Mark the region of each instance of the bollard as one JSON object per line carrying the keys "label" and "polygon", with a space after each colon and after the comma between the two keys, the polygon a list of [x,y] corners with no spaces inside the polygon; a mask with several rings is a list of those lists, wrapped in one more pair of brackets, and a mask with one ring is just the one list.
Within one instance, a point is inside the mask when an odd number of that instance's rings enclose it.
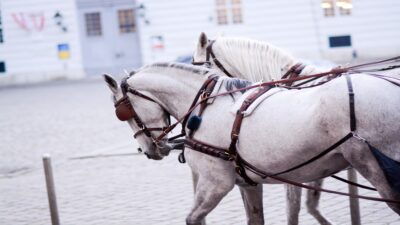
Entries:
{"label": "bollard", "polygon": [[[359,199],[357,198],[349,198],[350,208],[351,217],[352,225],[361,225],[360,212],[359,203]],[[347,170],[348,176],[348,180],[352,182],[357,183],[357,176],[356,171],[352,168],[351,168]],[[349,184],[348,186],[349,190],[349,193],[354,195],[358,195],[358,188],[355,186]]]}
{"label": "bollard", "polygon": [[57,206],[55,189],[53,175],[51,163],[51,159],[50,155],[47,154],[42,156],[45,176],[46,182],[47,191],[51,217],[52,225],[58,225],[60,224],[59,219]]}

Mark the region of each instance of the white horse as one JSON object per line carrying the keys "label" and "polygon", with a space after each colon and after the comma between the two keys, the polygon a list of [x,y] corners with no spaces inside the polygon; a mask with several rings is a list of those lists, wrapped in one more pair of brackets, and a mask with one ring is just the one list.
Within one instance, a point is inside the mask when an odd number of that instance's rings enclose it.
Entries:
{"label": "white horse", "polygon": [[[240,38],[235,38],[219,37],[212,43],[203,32],[201,33],[196,50],[193,56],[193,63],[198,63],[209,62],[212,67],[232,76],[248,80],[253,82],[277,80],[282,79],[282,76],[293,66],[300,62],[284,50],[267,43],[253,40]],[[301,188],[293,185],[285,185],[287,193],[286,205],[288,214],[287,219],[288,225],[297,225],[299,215],[301,200]],[[332,223],[322,215],[318,209],[318,205],[320,197],[320,192],[308,190],[307,195],[307,211],[323,225],[329,225]],[[251,203],[245,204],[246,211],[248,211],[247,207],[252,208],[262,206],[262,186],[260,186],[258,191],[248,192],[252,199],[258,199],[257,202],[253,201],[257,205],[251,205]],[[299,75],[308,75],[327,71],[327,69],[317,68],[308,64]],[[208,55],[207,48],[211,48],[216,58],[222,66],[216,65],[214,60]],[[323,180],[319,179],[311,183],[312,186],[321,187]],[[262,208],[257,209],[262,211]]]}
{"label": "white horse", "polygon": [[[263,100],[251,114],[244,119],[237,147],[239,154],[247,161],[262,170],[274,173],[290,168],[316,155],[322,150],[336,142],[349,132],[349,99],[345,77],[339,77],[321,86],[307,89],[278,91],[273,95]],[[125,96],[145,127],[163,127],[167,125],[168,114],[178,119],[185,115],[200,87],[213,71],[205,68],[180,64],[170,64],[166,63],[146,66],[127,79],[124,89],[135,90],[139,95],[124,91],[112,77],[106,75],[105,79],[117,102]],[[398,137],[400,130],[400,88],[385,80],[369,76],[351,75],[355,96],[357,119],[357,133],[392,159],[400,161],[400,141]],[[400,194],[391,187],[377,161],[365,143],[355,138],[351,138],[331,152],[308,165],[282,175],[280,177],[300,182],[307,182],[328,176],[349,166],[350,165],[361,173],[378,191],[383,198],[400,201]],[[200,224],[205,217],[233,187],[237,183],[243,183],[242,178],[235,173],[235,163],[226,161],[186,148],[185,153],[186,159],[197,181],[195,188],[195,201],[192,209],[186,219],[186,224]],[[232,109],[242,96],[241,91],[234,94],[216,98],[207,108],[203,115],[202,123],[193,138],[227,149],[230,143],[230,129],[235,117]],[[137,139],[142,149],[150,158],[161,159],[163,155],[159,147],[165,142],[155,143],[153,138],[163,131],[152,130],[150,135],[138,135]],[[221,81],[220,92],[241,87],[242,81],[235,79],[226,78]],[[246,169],[247,175],[256,183],[280,183],[271,178],[262,178]],[[263,213],[256,210],[249,212],[248,224],[264,224],[259,215]],[[128,122],[134,132],[142,130],[144,126],[133,119],[127,119]],[[395,212],[400,214],[400,205],[396,203],[387,203]],[[144,98],[144,95],[149,96],[154,102]]]}
{"label": "white horse", "polygon": [[[201,32],[193,58],[193,64],[201,64],[205,63],[229,76],[236,77],[248,80],[252,82],[278,80],[282,79],[282,75],[286,74],[290,68],[303,63],[287,52],[275,46],[268,43],[244,38],[219,37],[214,41],[209,40],[205,34]],[[298,220],[301,200],[301,188],[293,185],[286,185],[287,195],[287,221],[289,225],[294,225],[298,224]],[[318,209],[320,196],[320,192],[316,191],[308,190],[306,204],[308,212],[323,225],[329,225],[332,223],[322,215]],[[333,68],[319,68],[312,65],[303,64],[304,68],[300,69],[298,75],[302,76],[324,72],[328,71]],[[262,190],[259,186],[261,190],[252,192],[252,199],[258,199],[262,202]],[[320,179],[310,183],[312,186],[321,187],[324,180]],[[379,73],[394,76],[398,76],[399,72],[391,71],[385,71]],[[318,80],[307,84],[308,85],[322,81],[319,78]],[[255,208],[256,206],[245,204],[245,207]]]}

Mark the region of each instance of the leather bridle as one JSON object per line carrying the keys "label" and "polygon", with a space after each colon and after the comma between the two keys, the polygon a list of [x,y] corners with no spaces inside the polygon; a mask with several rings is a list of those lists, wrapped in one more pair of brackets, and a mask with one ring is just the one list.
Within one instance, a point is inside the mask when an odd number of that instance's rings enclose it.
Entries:
{"label": "leather bridle", "polygon": [[212,47],[215,42],[215,40],[211,40],[206,48],[206,60],[203,62],[194,62],[194,60],[192,57],[192,65],[205,65],[208,67],[210,67],[211,63],[210,58],[214,63],[215,65],[229,77],[233,78],[234,76],[231,75],[231,74],[216,57],[215,53],[213,52]]}
{"label": "leather bridle", "polygon": [[168,127],[147,127],[141,118],[137,113],[133,107],[129,99],[127,92],[142,98],[155,103],[159,105],[159,103],[147,95],[143,94],[136,90],[131,88],[127,84],[125,79],[121,84],[121,88],[123,93],[123,97],[119,100],[115,102],[114,107],[115,105],[115,112],[118,119],[122,121],[126,121],[132,118],[140,129],[140,130],[134,133],[133,137],[136,138],[140,135],[143,134],[150,138],[153,144],[157,146],[161,139],[152,134],[152,131],[165,131],[170,125],[170,116],[168,112],[164,109],[164,111],[167,115],[168,119]]}
{"label": "leather bridle", "polygon": [[[159,103],[150,97],[132,88],[127,84],[127,80],[129,77],[125,78],[121,83],[121,89],[123,94],[122,98],[115,102],[115,112],[118,119],[122,121],[126,121],[132,118],[136,123],[136,125],[141,129],[134,134],[134,138],[142,134],[144,134],[151,139],[154,145],[158,146],[160,141],[164,139],[178,124],[182,122],[182,129],[181,133],[175,136],[167,139],[170,141],[186,135],[185,126],[189,117],[191,113],[198,105],[203,104],[210,94],[210,90],[206,87],[212,82],[214,86],[218,76],[210,76],[204,83],[197,93],[187,113],[180,118],[173,124],[171,124],[170,115],[168,111],[164,109],[164,111],[168,116],[168,127],[157,127],[151,128],[146,126],[144,122],[136,112],[131,103],[127,94],[130,93],[139,97],[143,98],[147,100],[155,103],[161,106]],[[162,133],[157,137],[152,134],[152,131],[162,131]]]}

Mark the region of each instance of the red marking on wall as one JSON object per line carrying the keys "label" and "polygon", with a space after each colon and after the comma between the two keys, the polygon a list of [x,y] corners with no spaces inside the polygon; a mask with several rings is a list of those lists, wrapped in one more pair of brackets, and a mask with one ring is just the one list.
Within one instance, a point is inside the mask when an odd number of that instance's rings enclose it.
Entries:
{"label": "red marking on wall", "polygon": [[45,17],[44,13],[24,13],[20,12],[18,13],[12,13],[12,17],[15,22],[17,23],[20,28],[24,30],[29,32],[33,30],[40,32],[44,29],[45,23]]}

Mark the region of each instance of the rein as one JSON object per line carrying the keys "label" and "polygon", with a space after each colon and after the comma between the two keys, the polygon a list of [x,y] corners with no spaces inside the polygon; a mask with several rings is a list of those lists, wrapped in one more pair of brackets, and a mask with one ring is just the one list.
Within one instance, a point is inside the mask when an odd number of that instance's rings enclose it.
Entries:
{"label": "rein", "polygon": [[[297,186],[312,190],[325,192],[357,198],[383,202],[400,204],[400,200],[397,200],[352,194],[314,187],[280,177],[279,175],[290,172],[307,165],[324,156],[351,138],[355,137],[365,143],[371,148],[372,146],[364,139],[359,136],[356,132],[356,121],[354,95],[353,88],[350,76],[347,74],[346,79],[348,88],[349,102],[350,132],[341,139],[317,155],[306,161],[295,166],[280,172],[272,174],[263,171],[252,165],[241,157],[237,151],[236,146],[238,139],[243,116],[242,112],[246,110],[253,102],[256,99],[271,89],[271,86],[265,86],[248,97],[246,99],[237,113],[233,126],[231,134],[231,143],[228,150],[215,146],[190,138],[185,138],[185,145],[196,151],[198,151],[228,161],[235,161],[235,170],[249,185],[258,185],[246,173],[245,168],[264,179],[269,178]],[[333,175],[334,178],[353,185],[363,188],[376,191],[376,189],[355,183]]]}
{"label": "rein", "polygon": [[[380,61],[363,64],[353,66],[349,67],[339,68],[334,68],[329,71],[320,73],[302,76],[285,79],[267,82],[264,82],[259,84],[233,90],[208,96],[207,98],[201,99],[196,103],[195,103],[199,98],[202,91],[203,91],[204,85],[201,87],[193,102],[191,106],[188,110],[181,118],[177,119],[177,122],[167,127],[161,135],[156,139],[160,140],[166,136],[170,132],[180,123],[188,119],[188,117],[196,107],[209,99],[215,98],[221,96],[229,95],[238,92],[243,92],[248,90],[265,86],[278,86],[284,84],[289,84],[297,81],[310,79],[315,78],[315,79],[327,76],[332,76],[332,78],[336,77],[344,73],[356,73],[360,71],[354,69],[362,67],[394,61],[400,60],[400,56],[392,58]],[[184,131],[183,130],[180,137],[184,136]],[[296,87],[296,89],[306,88],[304,87]],[[386,77],[381,75],[380,74],[381,78]],[[318,84],[321,85],[322,83]]]}
{"label": "rein", "polygon": [[[159,128],[151,128],[153,130],[155,129],[164,131],[156,138],[151,138],[156,145],[158,143],[181,122],[185,125],[187,121],[189,116],[195,108],[209,99],[215,98],[220,96],[229,95],[237,92],[241,92],[255,88],[267,86],[278,86],[284,84],[290,84],[294,82],[302,80],[315,79],[331,75],[332,77],[336,77],[344,73],[354,72],[353,73],[359,72],[358,68],[396,61],[400,61],[400,56],[396,57],[390,58],[385,60],[357,65],[349,67],[339,68],[334,68],[329,71],[321,73],[295,77],[275,81],[265,82],[259,84],[233,90],[213,95],[209,95],[208,97],[199,100],[200,96],[204,91],[207,82],[209,82],[208,78],[198,92],[191,106],[186,113],[173,124],[171,124],[167,127]],[[125,97],[128,91],[133,94],[146,99],[153,102],[157,102],[146,95],[127,87],[126,78],[121,84],[122,89]],[[173,140],[177,138],[182,137],[186,135],[185,130],[183,126],[181,133],[169,139],[169,140]],[[382,78],[395,84],[398,83],[384,78],[386,76],[378,75],[374,75],[374,76]],[[145,126],[140,132],[143,133],[147,130],[146,133],[149,134],[150,129]],[[116,109],[117,117],[121,120],[118,114],[117,110],[118,104],[115,105]],[[130,118],[122,118],[126,121],[134,116],[130,113]],[[138,117],[140,122],[141,120],[134,111],[134,114]],[[129,101],[128,100],[129,105],[133,109]],[[297,89],[301,89],[301,87],[296,87]],[[122,99],[117,102],[122,102]]]}
{"label": "rein", "polygon": [[[152,139],[154,145],[158,146],[159,142],[165,138],[172,129],[182,122],[182,133],[167,140],[173,140],[179,137],[186,136],[185,127],[188,121],[190,114],[201,104],[200,115],[205,109],[207,100],[218,97],[255,88],[261,88],[259,91],[251,95],[252,101],[245,102],[241,109],[244,110],[259,96],[266,92],[272,87],[287,84],[290,86],[293,82],[303,80],[320,78],[326,76],[337,77],[344,73],[350,74],[358,72],[358,68],[369,66],[386,62],[399,60],[400,56],[390,59],[343,68],[335,68],[327,72],[298,77],[291,75],[288,79],[266,82],[213,95],[210,94],[218,78],[217,76],[210,76],[201,87],[187,112],[173,124],[166,127],[158,128],[147,128],[133,108],[127,95],[127,92],[158,104],[155,100],[129,87],[126,82],[126,78],[121,84],[121,88],[123,91],[124,97],[115,103],[117,117],[123,121],[133,118],[141,130],[135,133],[134,137],[143,133],[148,137]],[[231,136],[232,141],[228,150],[213,146],[191,139],[186,139],[184,144],[196,150],[202,149],[202,152],[230,161],[235,161],[237,173],[243,177],[247,182],[254,185],[256,183],[247,176],[244,169],[245,168],[264,178],[268,177],[283,182],[318,191],[321,191],[365,199],[395,203],[400,203],[400,201],[388,199],[384,199],[350,194],[313,187],[278,177],[278,175],[292,171],[308,164],[323,156],[352,137],[361,140],[370,146],[368,142],[360,137],[355,133],[356,127],[354,108],[354,94],[352,88],[350,77],[346,76],[349,93],[350,115],[350,131],[347,135],[327,149],[309,160],[279,173],[269,174],[260,170],[244,160],[240,156],[236,151],[236,144],[240,129],[240,125],[242,118],[236,117]],[[400,85],[387,77],[370,74],[370,75],[382,78],[397,85]],[[158,137],[154,137],[150,131],[163,131]],[[298,90],[302,87],[296,87]]]}

